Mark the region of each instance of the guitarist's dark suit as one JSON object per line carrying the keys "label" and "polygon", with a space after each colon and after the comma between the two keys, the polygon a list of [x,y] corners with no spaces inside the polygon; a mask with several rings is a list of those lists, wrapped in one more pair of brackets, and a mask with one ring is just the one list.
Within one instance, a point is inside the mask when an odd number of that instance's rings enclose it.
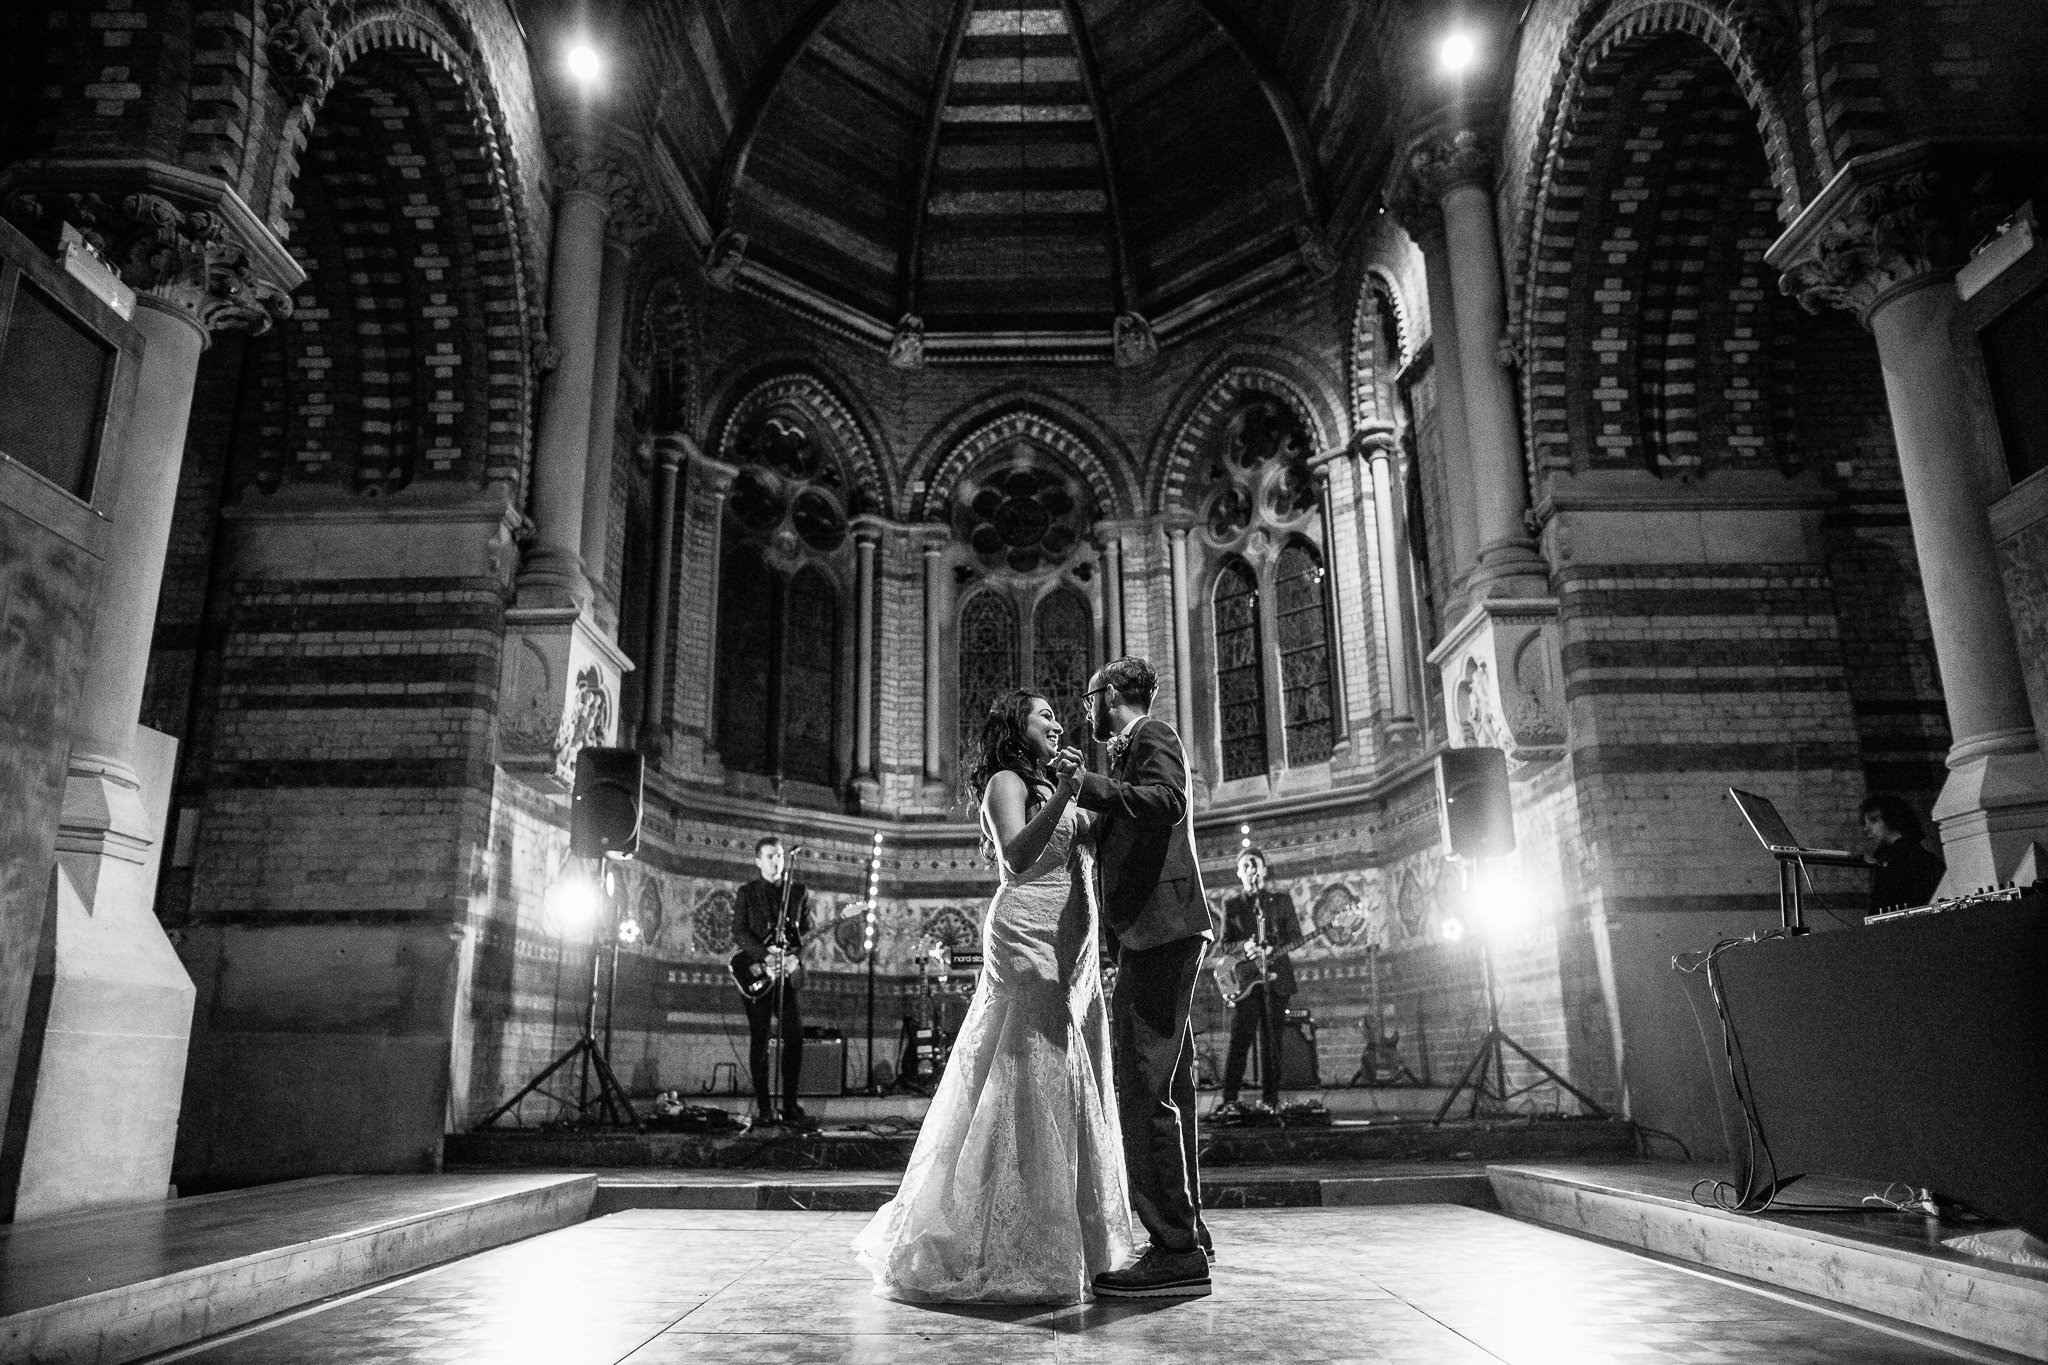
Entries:
{"label": "guitarist's dark suit", "polygon": [[[773,1114],[768,1058],[768,1042],[776,1014],[781,1014],[783,1105],[788,1109],[796,1108],[802,1057],[802,1028],[798,990],[793,982],[745,1002],[750,1030],[749,1064],[758,1109],[763,1116]],[[759,959],[774,941],[785,885],[756,877],[739,887],[734,904],[733,933],[735,948]],[[800,951],[805,934],[812,928],[807,888],[798,881],[791,890],[789,915],[780,944],[793,953]]]}
{"label": "guitarist's dark suit", "polygon": [[1259,935],[1263,911],[1264,943],[1271,951],[1267,966],[1273,980],[1251,986],[1234,1006],[1222,1083],[1225,1102],[1236,1100],[1243,1082],[1248,1053],[1255,1039],[1259,1045],[1262,1099],[1275,1108],[1280,1102],[1281,1060],[1279,1042],[1286,1000],[1296,994],[1296,977],[1288,952],[1303,941],[1298,915],[1289,892],[1270,888],[1231,896],[1225,901],[1222,944],[1238,946]]}
{"label": "guitarist's dark suit", "polygon": [[1119,944],[1117,985],[1112,1003],[1113,1056],[1132,1202],[1157,1248],[1184,1253],[1206,1238],[1200,1219],[1192,1029],[1188,1018],[1204,952],[1214,933],[1193,844],[1188,776],[1180,739],[1169,724],[1144,716],[1131,729],[1107,776],[1084,774],[1077,804],[1102,816],[1096,835],[1101,908],[1106,930]]}

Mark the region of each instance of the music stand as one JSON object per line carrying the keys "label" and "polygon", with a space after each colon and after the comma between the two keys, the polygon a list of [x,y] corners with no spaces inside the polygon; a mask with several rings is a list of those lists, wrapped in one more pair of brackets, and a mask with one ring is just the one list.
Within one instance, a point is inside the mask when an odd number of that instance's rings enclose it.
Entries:
{"label": "music stand", "polygon": [[1800,882],[1803,874],[1810,883],[1807,865],[1858,867],[1867,865],[1861,856],[1846,850],[1806,847],[1797,839],[1771,801],[1764,797],[1731,787],[1727,791],[1760,843],[1778,862],[1781,926],[1791,935],[1802,935],[1812,932],[1805,922],[1803,897]]}

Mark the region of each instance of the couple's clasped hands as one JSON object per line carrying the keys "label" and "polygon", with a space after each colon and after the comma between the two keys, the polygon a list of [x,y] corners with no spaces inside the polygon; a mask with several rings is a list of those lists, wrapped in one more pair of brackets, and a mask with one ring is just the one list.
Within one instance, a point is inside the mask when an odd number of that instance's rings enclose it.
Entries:
{"label": "couple's clasped hands", "polygon": [[1063,746],[1047,764],[1049,774],[1056,783],[1070,788],[1072,793],[1078,793],[1082,773],[1085,769],[1085,758],[1079,749]]}

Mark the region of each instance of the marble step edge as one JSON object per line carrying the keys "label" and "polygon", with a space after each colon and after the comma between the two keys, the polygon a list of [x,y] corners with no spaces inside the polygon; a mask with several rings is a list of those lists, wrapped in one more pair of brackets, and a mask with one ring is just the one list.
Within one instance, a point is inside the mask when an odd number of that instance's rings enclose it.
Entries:
{"label": "marble step edge", "polygon": [[49,1365],[118,1365],[203,1339],[295,1307],[586,1220],[596,1196],[595,1176],[569,1175],[538,1178],[533,1184],[464,1198],[449,1205],[176,1271],[155,1279],[110,1288],[0,1318],[0,1360]]}
{"label": "marble step edge", "polygon": [[1789,1290],[2038,1361],[2048,1361],[2048,1281],[2018,1275],[1994,1265],[1933,1257],[1804,1227],[1795,1227],[1695,1205],[1663,1195],[1618,1189],[1556,1172],[1496,1164],[1487,1168],[1499,1209],[1515,1217]]}
{"label": "marble step edge", "polygon": [[[1215,1208],[1360,1207],[1426,1203],[1451,1204],[1491,1209],[1497,1207],[1490,1181],[1483,1170],[1464,1173],[1315,1178],[1282,1176],[1244,1180],[1220,1179],[1204,1181],[1204,1204]],[[707,1182],[605,1181],[600,1176],[592,1217],[638,1209],[682,1209],[779,1211],[812,1210],[856,1211],[875,1208],[895,1194],[899,1182],[884,1179],[814,1184],[799,1181]]]}

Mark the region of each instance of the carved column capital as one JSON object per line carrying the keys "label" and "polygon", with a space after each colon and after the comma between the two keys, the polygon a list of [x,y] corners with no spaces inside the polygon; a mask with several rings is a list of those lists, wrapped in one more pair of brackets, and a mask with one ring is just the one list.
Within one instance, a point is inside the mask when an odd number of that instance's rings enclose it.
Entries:
{"label": "carved column capital", "polygon": [[597,139],[572,134],[555,137],[549,144],[553,180],[559,194],[582,193],[601,199],[606,205],[608,234],[633,246],[651,234],[659,223],[659,205],[641,178],[634,153],[617,138]]}
{"label": "carved column capital", "polygon": [[8,216],[36,227],[56,219],[73,223],[92,247],[138,294],[187,318],[204,333],[239,328],[260,333],[291,313],[292,300],[285,288],[259,274],[247,249],[233,236],[227,216],[207,209],[188,209],[152,192],[106,195],[95,193],[48,194],[26,193],[10,197]]}
{"label": "carved column capital", "polygon": [[323,91],[334,73],[336,41],[354,20],[358,0],[266,0],[263,8],[267,26],[264,48],[271,77],[286,93],[299,100],[313,99]]}
{"label": "carved column capital", "polygon": [[742,265],[748,245],[747,234],[728,228],[720,231],[705,253],[705,269],[708,280],[713,286],[723,289],[730,288]]}
{"label": "carved column capital", "polygon": [[1150,323],[1141,315],[1135,312],[1124,312],[1114,318],[1112,337],[1114,362],[1120,368],[1132,368],[1148,362],[1158,354],[1158,343]]}
{"label": "carved column capital", "polygon": [[1765,255],[1781,273],[1780,287],[1810,311],[1833,306],[1853,312],[1866,326],[1876,310],[1894,297],[1949,277],[1968,257],[1969,250],[2014,206],[2016,194],[2003,183],[2026,160],[2038,165],[2042,148],[2027,158],[2018,147],[1949,147],[1920,141],[1849,161]]}
{"label": "carved column capital", "polygon": [[1428,133],[1411,145],[1404,158],[1401,173],[1402,179],[1414,182],[1416,192],[1436,201],[1452,190],[1464,186],[1490,188],[1493,170],[1492,151],[1480,136],[1469,129]]}
{"label": "carved column capital", "polygon": [[925,364],[925,338],[923,321],[918,315],[906,313],[899,321],[889,348],[888,361],[891,366],[903,369],[919,369]]}

